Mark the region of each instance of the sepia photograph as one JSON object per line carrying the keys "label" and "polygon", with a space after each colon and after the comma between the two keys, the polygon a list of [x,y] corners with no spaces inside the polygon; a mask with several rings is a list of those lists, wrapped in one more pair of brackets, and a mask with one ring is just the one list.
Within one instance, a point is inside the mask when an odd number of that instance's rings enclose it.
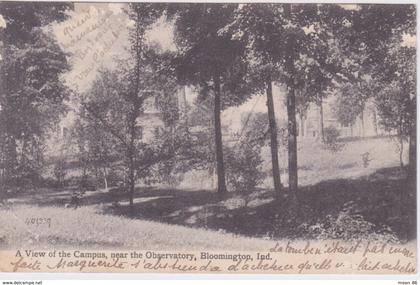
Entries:
{"label": "sepia photograph", "polygon": [[416,115],[416,4],[267,3],[89,2],[24,2],[0,1],[0,272],[105,272],[314,274],[417,274]]}

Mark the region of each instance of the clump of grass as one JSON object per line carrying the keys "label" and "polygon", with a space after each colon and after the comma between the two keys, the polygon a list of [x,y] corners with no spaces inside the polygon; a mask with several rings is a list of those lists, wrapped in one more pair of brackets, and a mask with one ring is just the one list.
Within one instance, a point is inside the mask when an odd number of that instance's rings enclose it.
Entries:
{"label": "clump of grass", "polygon": [[362,215],[351,214],[341,211],[336,217],[329,215],[322,221],[320,221],[312,225],[304,224],[300,225],[300,228],[308,238],[322,240],[337,239],[347,241],[352,241],[359,240],[364,241],[368,240],[373,241],[384,242],[399,243],[400,241],[394,232],[389,227],[384,226],[379,229],[378,230],[376,225],[368,221],[366,221]]}

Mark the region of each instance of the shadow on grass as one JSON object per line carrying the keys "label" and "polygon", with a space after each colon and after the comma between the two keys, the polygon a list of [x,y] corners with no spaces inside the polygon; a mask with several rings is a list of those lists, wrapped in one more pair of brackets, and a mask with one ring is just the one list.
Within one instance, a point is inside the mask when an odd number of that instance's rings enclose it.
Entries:
{"label": "shadow on grass", "polygon": [[[126,192],[91,192],[83,198],[82,205],[91,205],[102,204],[103,213],[159,222],[228,232],[248,236],[278,238],[324,238],[309,228],[314,227],[331,234],[338,232],[338,236],[327,236],[327,238],[339,238],[342,231],[348,231],[346,223],[352,223],[362,220],[365,224],[357,225],[347,233],[357,237],[359,228],[369,223],[371,232],[391,231],[400,241],[415,239],[416,211],[416,198],[412,197],[401,203],[401,193],[408,189],[404,172],[399,168],[384,168],[371,175],[357,179],[341,179],[324,181],[317,184],[298,188],[297,203],[290,203],[290,199],[282,195],[277,197],[272,190],[259,189],[251,193],[228,193],[222,196],[210,191],[189,191],[169,189],[161,189],[152,187],[136,189],[133,212],[129,207]],[[51,195],[40,194],[37,199],[31,198],[31,202],[43,206],[62,206],[68,202],[68,193],[63,191],[58,193],[51,192]],[[338,225],[334,223],[347,215],[358,219],[343,220]]]}
{"label": "shadow on grass", "polygon": [[[401,204],[401,192],[407,190],[405,175],[399,168],[389,168],[380,170],[369,176],[358,179],[348,180],[341,179],[326,181],[313,185],[300,188],[297,197],[297,207],[293,207],[289,199],[282,197],[277,198],[273,191],[261,189],[248,194],[229,193],[223,197],[208,191],[196,191],[190,192],[174,190],[148,189],[137,193],[136,197],[140,199],[135,203],[133,215],[128,205],[110,206],[105,208],[104,212],[136,218],[194,227],[211,229],[249,236],[284,238],[313,238],[312,232],[308,232],[304,225],[323,225],[328,232],[332,220],[337,220],[345,215],[362,219],[364,224],[357,225],[346,234],[354,237],[358,235],[358,227],[362,228],[368,223],[372,233],[387,231],[394,233],[399,240],[406,241],[415,238],[416,213],[415,196]],[[339,225],[332,230],[343,231]],[[141,200],[147,197],[154,198],[149,200]],[[356,221],[350,220],[351,224]],[[349,221],[344,220],[340,223]]]}

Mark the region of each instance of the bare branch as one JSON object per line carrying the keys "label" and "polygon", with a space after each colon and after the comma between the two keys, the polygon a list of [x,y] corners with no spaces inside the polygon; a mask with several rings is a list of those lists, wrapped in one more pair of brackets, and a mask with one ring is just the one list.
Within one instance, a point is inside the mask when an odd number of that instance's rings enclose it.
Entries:
{"label": "bare branch", "polygon": [[110,133],[115,137],[121,141],[124,145],[124,146],[128,148],[128,144],[125,140],[124,137],[115,130],[114,130],[112,126],[107,123],[105,119],[100,116],[95,112],[88,106],[84,105],[85,108],[91,116],[95,119],[99,120],[102,125],[109,130]]}

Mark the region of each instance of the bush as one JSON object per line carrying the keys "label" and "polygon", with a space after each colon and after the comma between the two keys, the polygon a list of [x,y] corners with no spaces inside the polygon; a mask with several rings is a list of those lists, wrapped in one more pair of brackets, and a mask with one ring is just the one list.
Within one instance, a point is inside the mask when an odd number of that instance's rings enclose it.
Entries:
{"label": "bush", "polygon": [[112,187],[120,185],[124,180],[124,175],[116,170],[112,169],[110,169],[107,175],[107,179],[108,187]]}
{"label": "bush", "polygon": [[325,148],[334,152],[340,151],[344,147],[343,143],[339,141],[340,133],[338,129],[337,129],[333,126],[329,126],[324,129],[324,144]]}
{"label": "bush", "polygon": [[320,221],[312,225],[303,224],[299,227],[307,237],[320,240],[337,239],[348,241],[363,240],[372,240],[384,242],[398,242],[399,240],[395,233],[388,227],[384,226],[378,229],[373,223],[366,221],[362,215],[352,214],[342,211],[335,218],[331,215],[327,215],[323,221]]}
{"label": "bush", "polygon": [[65,178],[67,170],[65,161],[63,160],[59,160],[54,166],[53,172],[57,182],[59,185],[63,185],[64,183]]}
{"label": "bush", "polygon": [[228,184],[236,191],[251,191],[255,189],[255,187],[261,183],[265,177],[265,174],[262,170],[262,161],[259,145],[254,145],[244,142],[232,148],[227,149],[226,152],[227,178]]}
{"label": "bush", "polygon": [[91,177],[87,175],[83,176],[83,175],[79,177],[73,177],[69,182],[69,186],[70,186],[77,189],[82,192],[90,191],[94,191],[96,190],[99,183],[99,182],[95,177]]}

